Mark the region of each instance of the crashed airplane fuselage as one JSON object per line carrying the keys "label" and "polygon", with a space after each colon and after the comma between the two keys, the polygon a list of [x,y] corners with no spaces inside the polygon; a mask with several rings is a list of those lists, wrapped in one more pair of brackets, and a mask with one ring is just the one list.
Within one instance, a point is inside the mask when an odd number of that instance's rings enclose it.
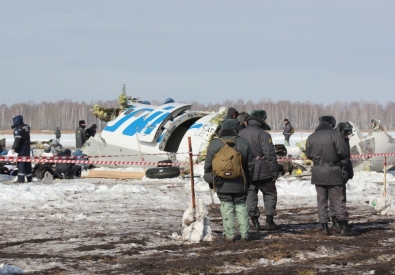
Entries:
{"label": "crashed airplane fuselage", "polygon": [[158,106],[139,103],[134,103],[120,113],[114,120],[108,121],[106,127],[102,130],[101,134],[89,139],[82,149],[83,153],[89,156],[109,156],[104,158],[97,157],[97,161],[101,159],[116,161],[146,161],[150,162],[168,159],[175,161],[183,162],[189,160],[188,147],[188,137],[191,137],[192,151],[194,155],[203,153],[216,130],[220,121],[225,117],[225,107],[215,113],[192,111],[190,104],[178,103],[173,102]]}
{"label": "crashed airplane fuselage", "polygon": [[[395,152],[395,139],[384,131],[370,131],[367,135],[363,135],[359,128],[354,124],[350,122],[353,127],[352,135],[350,135],[350,141],[351,155],[381,154],[390,153]],[[383,156],[373,156],[371,157],[367,157],[361,158],[353,162],[354,171],[382,171],[384,167],[384,160]],[[387,163],[395,162],[395,157],[387,157]],[[386,168],[394,166],[393,164],[389,164]]]}

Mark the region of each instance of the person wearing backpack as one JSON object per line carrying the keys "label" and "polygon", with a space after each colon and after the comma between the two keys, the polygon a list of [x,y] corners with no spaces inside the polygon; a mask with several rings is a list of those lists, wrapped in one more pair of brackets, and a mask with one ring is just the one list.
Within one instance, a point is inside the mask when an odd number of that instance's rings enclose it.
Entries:
{"label": "person wearing backpack", "polygon": [[289,147],[290,145],[289,141],[290,137],[294,132],[294,128],[293,127],[287,118],[285,118],[284,121],[284,128],[283,133],[285,140],[284,139],[284,144]]}
{"label": "person wearing backpack", "polygon": [[234,213],[236,215],[242,240],[249,241],[249,222],[246,202],[248,189],[254,168],[252,163],[253,157],[250,145],[246,140],[237,136],[237,121],[233,119],[225,119],[221,124],[221,129],[219,132],[219,137],[211,141],[208,147],[204,168],[204,179],[209,185],[211,189],[215,189],[218,197],[221,202],[221,213],[223,221],[224,233],[226,240],[231,241],[235,241],[235,230]]}
{"label": "person wearing backpack", "polygon": [[266,223],[263,229],[266,230],[275,230],[279,228],[274,222],[272,218],[276,215],[277,193],[275,182],[279,173],[277,158],[271,136],[267,131],[271,129],[265,121],[267,117],[265,110],[252,110],[247,121],[248,126],[241,130],[238,135],[249,142],[253,153],[254,173],[252,176],[252,182],[248,191],[247,203],[249,216],[256,231],[260,231],[260,226],[259,222],[260,212],[258,208],[258,195],[259,189],[263,194],[264,205],[266,217]]}

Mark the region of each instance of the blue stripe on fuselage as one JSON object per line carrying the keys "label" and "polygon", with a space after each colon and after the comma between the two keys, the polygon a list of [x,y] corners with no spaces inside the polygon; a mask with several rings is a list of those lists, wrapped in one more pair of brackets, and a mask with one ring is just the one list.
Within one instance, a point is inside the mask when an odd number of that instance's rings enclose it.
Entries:
{"label": "blue stripe on fuselage", "polygon": [[197,123],[196,125],[196,123],[192,125],[189,129],[199,128],[202,127],[203,124],[201,123]]}
{"label": "blue stripe on fuselage", "polygon": [[[110,132],[114,132],[123,124],[132,117],[138,112],[143,111],[151,111],[154,109],[148,108],[144,108],[133,111],[116,122],[114,125],[110,126],[107,126],[102,130]],[[134,121],[130,124],[132,124],[136,121]]]}
{"label": "blue stripe on fuselage", "polygon": [[163,113],[161,112],[155,112],[154,114],[150,114],[148,119],[145,119],[145,117],[140,117],[134,121],[128,126],[126,127],[122,133],[124,135],[128,136],[132,136],[138,132],[142,131],[146,126],[149,120],[156,117],[161,114]]}

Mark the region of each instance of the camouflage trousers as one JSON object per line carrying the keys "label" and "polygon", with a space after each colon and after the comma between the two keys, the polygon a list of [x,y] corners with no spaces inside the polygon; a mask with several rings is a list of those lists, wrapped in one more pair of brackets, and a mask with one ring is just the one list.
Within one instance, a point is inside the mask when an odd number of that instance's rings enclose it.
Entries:
{"label": "camouflage trousers", "polygon": [[225,194],[223,193],[218,193],[217,195],[221,202],[221,208],[220,208],[223,221],[224,233],[225,237],[230,240],[233,240],[235,236],[235,215],[236,213],[237,221],[239,226],[239,230],[242,238],[248,238],[249,232],[249,223],[247,209],[246,200],[247,194],[243,193],[239,194],[239,193],[234,194],[230,193]]}

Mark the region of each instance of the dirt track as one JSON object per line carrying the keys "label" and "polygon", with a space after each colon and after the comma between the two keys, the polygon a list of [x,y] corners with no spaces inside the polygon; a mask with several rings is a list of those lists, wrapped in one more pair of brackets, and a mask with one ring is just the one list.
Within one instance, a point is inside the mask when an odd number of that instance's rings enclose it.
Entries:
{"label": "dirt track", "polygon": [[[67,232],[67,226],[73,227],[73,223],[64,220],[54,221],[39,221],[39,214],[34,215],[19,228],[9,221],[8,226],[3,222],[3,229],[0,238],[0,262],[13,264],[24,263],[33,267],[26,274],[202,274],[358,274],[395,274],[395,231],[391,220],[375,215],[369,206],[350,207],[350,213],[359,213],[351,217],[357,236],[345,237],[339,235],[323,236],[320,231],[320,226],[316,222],[316,208],[280,209],[276,220],[283,228],[274,232],[252,232],[252,242],[237,241],[233,243],[225,242],[221,237],[222,227],[218,204],[209,206],[212,228],[217,236],[214,241],[196,244],[185,244],[169,237],[172,233],[178,230],[165,221],[171,218],[167,210],[149,212],[164,222],[158,224],[154,219],[152,223],[137,211],[130,220],[135,222],[137,226],[128,226],[103,220],[103,224],[85,222],[79,226],[81,230],[77,236],[74,231]],[[28,239],[29,226],[44,230],[40,236],[32,236]],[[18,241],[6,240],[4,236],[12,236],[24,240]],[[182,210],[173,211],[172,216],[182,215]],[[94,230],[100,226],[101,230]],[[59,230],[66,227],[64,231]]]}

